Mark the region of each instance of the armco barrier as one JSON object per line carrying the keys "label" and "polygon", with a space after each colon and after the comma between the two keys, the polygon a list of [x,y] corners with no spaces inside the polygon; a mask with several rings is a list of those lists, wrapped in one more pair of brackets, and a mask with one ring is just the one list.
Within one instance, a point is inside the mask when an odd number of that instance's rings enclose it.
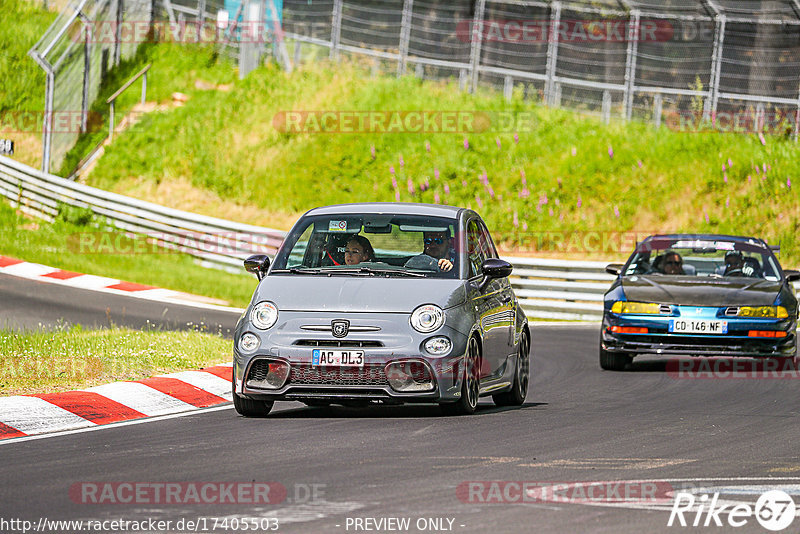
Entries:
{"label": "armco barrier", "polygon": [[[0,194],[10,199],[14,206],[31,215],[50,220],[57,215],[60,205],[88,208],[118,229],[138,233],[157,233],[162,246],[172,247],[199,258],[202,265],[242,273],[242,259],[253,253],[275,253],[285,234],[278,230],[233,222],[174,209],[94,188],[37,170],[0,155]],[[523,308],[530,317],[571,320],[599,320],[602,314],[602,295],[614,278],[604,272],[605,262],[590,262],[508,257],[515,268],[511,280]],[[233,233],[233,239],[224,239]],[[228,245],[219,246],[222,240]]]}

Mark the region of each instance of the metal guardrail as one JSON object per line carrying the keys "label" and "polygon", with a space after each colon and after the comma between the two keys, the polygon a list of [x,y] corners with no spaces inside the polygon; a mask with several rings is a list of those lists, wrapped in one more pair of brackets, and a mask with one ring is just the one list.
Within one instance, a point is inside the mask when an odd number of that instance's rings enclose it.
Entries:
{"label": "metal guardrail", "polygon": [[98,189],[37,170],[6,157],[0,156],[0,195],[6,197],[24,212],[51,221],[64,205],[89,209],[95,214],[103,217],[110,226],[127,232],[149,235],[158,245],[196,256],[204,265],[242,273],[241,259],[251,254],[260,253],[274,254],[282,241],[285,233],[274,229],[239,223],[170,208]]}

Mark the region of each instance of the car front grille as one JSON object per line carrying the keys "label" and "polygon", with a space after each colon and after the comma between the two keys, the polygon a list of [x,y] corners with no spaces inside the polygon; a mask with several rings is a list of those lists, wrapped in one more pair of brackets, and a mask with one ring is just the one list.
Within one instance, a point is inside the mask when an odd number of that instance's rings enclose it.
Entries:
{"label": "car front grille", "polygon": [[293,364],[291,368],[288,385],[328,385],[351,386],[383,386],[388,384],[383,365],[370,365],[362,367],[323,367]]}
{"label": "car front grille", "polygon": [[357,348],[375,348],[384,346],[382,342],[369,340],[327,340],[305,339],[294,341],[294,345],[299,346],[326,347]]}

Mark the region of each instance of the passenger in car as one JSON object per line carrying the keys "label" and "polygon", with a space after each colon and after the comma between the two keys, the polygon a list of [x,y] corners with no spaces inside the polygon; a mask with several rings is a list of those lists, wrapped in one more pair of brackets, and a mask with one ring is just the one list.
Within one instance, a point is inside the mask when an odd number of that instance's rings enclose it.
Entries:
{"label": "passenger in car", "polygon": [[375,261],[374,252],[373,248],[370,242],[366,237],[359,235],[354,235],[347,242],[344,254],[345,260],[345,264],[350,265],[354,265],[363,262],[371,262]]}
{"label": "passenger in car", "polygon": [[683,260],[679,253],[672,251],[666,251],[664,255],[661,258],[659,265],[663,273],[669,275],[681,275],[685,274],[683,267]]}
{"label": "passenger in car", "polygon": [[725,258],[725,268],[723,276],[743,276],[744,274],[742,270],[744,265],[744,260],[741,252],[732,250],[726,253]]}

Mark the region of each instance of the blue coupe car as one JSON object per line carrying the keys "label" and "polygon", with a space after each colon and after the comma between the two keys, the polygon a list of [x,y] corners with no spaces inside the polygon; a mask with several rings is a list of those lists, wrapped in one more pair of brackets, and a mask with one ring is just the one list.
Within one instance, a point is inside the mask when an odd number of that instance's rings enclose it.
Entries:
{"label": "blue coupe car", "polygon": [[653,235],[639,243],[626,263],[608,265],[606,271],[618,277],[604,296],[604,309],[599,354],[601,368],[609,370],[622,370],[638,355],[647,353],[701,356],[729,356],[795,359],[797,344],[798,301],[790,282],[800,280],[800,271],[782,269],[773,251],[778,249],[757,238],[720,235],[679,235]]}

